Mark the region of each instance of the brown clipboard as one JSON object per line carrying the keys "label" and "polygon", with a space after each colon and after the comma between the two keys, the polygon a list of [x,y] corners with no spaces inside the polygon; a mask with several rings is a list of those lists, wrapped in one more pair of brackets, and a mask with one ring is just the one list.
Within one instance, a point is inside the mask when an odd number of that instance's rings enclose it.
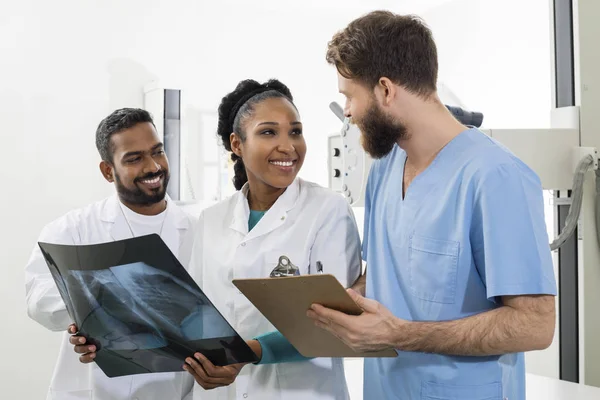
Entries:
{"label": "brown clipboard", "polygon": [[317,274],[311,275],[258,279],[234,279],[233,283],[248,299],[290,342],[304,357],[396,357],[398,353],[393,349],[375,352],[360,353],[354,351],[339,339],[325,330],[316,326],[313,320],[306,316],[308,309],[315,303],[353,315],[360,315],[362,311],[335,277],[329,274]]}

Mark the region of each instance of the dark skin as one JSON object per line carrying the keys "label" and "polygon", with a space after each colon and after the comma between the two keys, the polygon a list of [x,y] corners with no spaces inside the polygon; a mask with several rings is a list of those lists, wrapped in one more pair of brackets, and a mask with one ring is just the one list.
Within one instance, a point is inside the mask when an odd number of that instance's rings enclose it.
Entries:
{"label": "dark skin", "polygon": [[[238,133],[232,133],[230,138],[233,152],[242,158],[246,167],[250,187],[249,202],[253,210],[268,210],[295,178],[303,163],[306,152],[306,146],[302,133],[302,127],[298,113],[294,106],[287,99],[277,98],[266,100],[256,105],[253,116],[243,123],[244,141]],[[163,165],[156,160],[151,150],[154,143],[151,139],[147,143],[147,152],[141,152],[146,161],[128,162],[133,147],[129,145],[128,137],[115,143],[114,161],[115,167],[103,162],[101,168],[106,179],[110,182],[115,182],[115,168],[124,184],[131,188],[135,187],[134,181],[136,177],[159,171],[159,166],[168,168],[168,163]],[[189,372],[200,386],[207,390],[229,385],[233,382],[245,364],[238,364],[222,367],[216,367],[199,352],[192,357],[188,357],[183,369]],[[73,336],[69,339],[82,363],[92,363],[96,356],[96,346],[88,344],[83,336]],[[160,213],[165,207],[137,207],[133,204],[130,208],[141,214],[148,212]],[[262,356],[262,350],[258,341],[250,340],[246,342],[260,360]],[[126,175],[124,168],[132,168],[139,164],[144,164],[149,166],[142,170],[132,170]],[[71,325],[68,332],[74,335],[77,331],[77,326]],[[152,169],[153,161],[156,165]]]}
{"label": "dark skin", "polygon": [[[169,164],[159,137],[152,123],[139,123],[133,127],[114,134],[111,138],[113,153],[112,162],[102,161],[100,165],[101,173],[108,182],[115,184],[121,202],[136,213],[144,215],[158,215],[166,209],[166,201],[161,193],[166,190],[164,176],[168,174]],[[77,336],[78,329],[74,324],[68,327],[68,333],[72,335],[69,340],[82,363],[92,363],[96,356],[96,346],[87,344],[87,339],[82,336]],[[119,190],[119,184],[127,191],[134,192],[141,192],[142,198],[149,198],[160,197],[160,200],[152,201],[148,204],[140,204],[128,200]],[[146,176],[162,174],[162,176],[149,181]]]}
{"label": "dark skin", "polygon": [[252,210],[263,211],[269,209],[286,189],[293,182],[302,166],[306,152],[306,145],[302,132],[302,126],[298,112],[291,102],[283,98],[269,98],[255,105],[252,117],[243,122],[244,136],[244,141],[239,133],[233,132],[230,137],[231,148],[234,153],[242,158],[247,172],[249,188],[249,203]]}
{"label": "dark skin", "polygon": [[74,345],[74,349],[75,353],[80,354],[79,361],[85,364],[93,362],[96,356],[96,345],[86,345],[87,341],[85,337],[81,336],[75,336],[78,330],[75,324],[71,324],[68,329],[68,333],[72,335],[69,339],[70,344]]}
{"label": "dark skin", "polygon": [[[253,116],[242,123],[243,137],[237,132],[230,133],[231,150],[243,160],[248,178],[249,189],[248,200],[250,209],[260,211],[268,210],[293,182],[303,163],[306,152],[306,145],[302,133],[302,126],[298,112],[291,102],[282,98],[269,98],[255,105]],[[229,385],[234,382],[245,364],[237,364],[224,367],[217,367],[197,352],[193,357],[186,359],[185,370],[189,372],[200,386],[207,390]],[[260,360],[262,356],[262,351],[259,341],[249,340],[247,344]]]}
{"label": "dark skin", "polygon": [[[133,127],[115,134],[111,138],[113,153],[112,162],[102,161],[100,165],[101,173],[108,182],[116,184],[117,174],[123,186],[130,191],[140,191],[147,196],[153,196],[158,192],[166,190],[163,178],[159,179],[158,184],[146,184],[141,178],[162,172],[168,172],[169,164],[159,137],[152,123],[139,123]],[[163,200],[150,204],[137,204],[120,195],[121,201],[129,208],[138,214],[147,215],[156,215],[165,210],[167,201]]]}
{"label": "dark skin", "polygon": [[[241,370],[247,363],[232,364],[232,365],[221,367],[214,366],[206,357],[199,353],[195,353],[193,357],[188,357],[183,367],[183,369],[190,373],[198,384],[206,390],[209,390],[224,386],[228,386],[234,382]],[[247,343],[253,352],[257,355],[258,359],[262,358],[262,350],[258,340],[249,340]]]}

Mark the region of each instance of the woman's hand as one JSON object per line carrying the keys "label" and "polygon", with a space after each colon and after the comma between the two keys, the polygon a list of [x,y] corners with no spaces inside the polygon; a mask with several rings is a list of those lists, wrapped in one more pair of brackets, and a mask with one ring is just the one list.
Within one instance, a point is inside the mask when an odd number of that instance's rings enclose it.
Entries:
{"label": "woman's hand", "polygon": [[[243,367],[246,363],[234,364],[222,367],[214,366],[206,357],[199,353],[195,353],[194,358],[190,357],[186,358],[186,363],[183,368],[191,374],[199,385],[206,390],[210,390],[219,387],[227,386],[233,383]],[[247,344],[260,360],[262,354],[262,350],[259,342],[255,340],[248,340]]]}
{"label": "woman's hand", "polygon": [[232,384],[245,364],[234,364],[222,367],[215,366],[205,357],[199,353],[195,353],[194,358],[190,357],[186,358],[186,363],[183,368],[192,375],[197,383],[206,390],[209,390]]}

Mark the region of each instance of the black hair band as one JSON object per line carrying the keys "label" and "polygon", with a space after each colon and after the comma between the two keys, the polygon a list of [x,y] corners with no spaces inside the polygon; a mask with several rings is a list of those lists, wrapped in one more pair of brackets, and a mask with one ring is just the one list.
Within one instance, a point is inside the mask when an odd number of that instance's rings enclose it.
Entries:
{"label": "black hair band", "polygon": [[232,132],[234,127],[235,118],[243,105],[253,97],[261,93],[273,90],[276,91],[278,90],[271,88],[267,86],[262,86],[245,95],[241,98],[236,103],[232,109],[229,116],[229,122]]}

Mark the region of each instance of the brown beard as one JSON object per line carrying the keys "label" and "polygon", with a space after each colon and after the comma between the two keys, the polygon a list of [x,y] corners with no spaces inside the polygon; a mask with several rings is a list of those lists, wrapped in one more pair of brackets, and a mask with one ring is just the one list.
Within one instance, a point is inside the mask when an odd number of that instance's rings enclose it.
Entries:
{"label": "brown beard", "polygon": [[401,140],[407,139],[408,137],[406,126],[400,122],[385,114],[377,105],[374,98],[363,118],[353,120],[361,132],[361,144],[364,150],[375,159],[383,158],[392,151],[394,144]]}

